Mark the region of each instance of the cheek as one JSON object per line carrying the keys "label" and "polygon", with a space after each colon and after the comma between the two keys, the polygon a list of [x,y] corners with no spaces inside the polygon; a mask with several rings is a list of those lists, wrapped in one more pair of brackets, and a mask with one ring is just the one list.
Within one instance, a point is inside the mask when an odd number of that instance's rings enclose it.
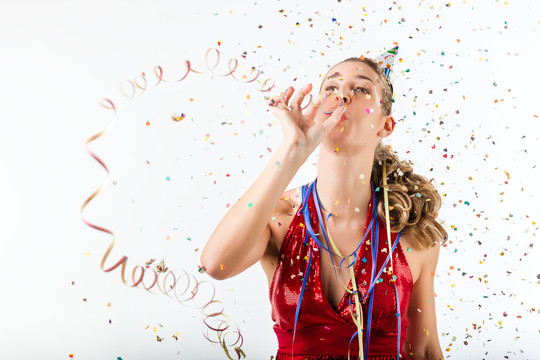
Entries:
{"label": "cheek", "polygon": [[353,92],[353,97],[363,102],[372,102],[377,100],[378,98],[377,96],[370,92],[371,93],[359,92]]}
{"label": "cheek", "polygon": [[357,105],[357,109],[364,114],[369,114],[374,112],[381,106],[378,106],[380,102],[378,97],[371,94],[361,93],[355,95],[354,100]]}

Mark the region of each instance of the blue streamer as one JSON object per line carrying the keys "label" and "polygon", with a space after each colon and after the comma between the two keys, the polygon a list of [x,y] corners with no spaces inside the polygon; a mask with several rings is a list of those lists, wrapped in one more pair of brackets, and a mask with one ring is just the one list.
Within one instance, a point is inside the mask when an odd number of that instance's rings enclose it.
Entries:
{"label": "blue streamer", "polygon": [[[344,268],[347,268],[345,269],[349,268],[356,263],[357,259],[357,254],[355,253],[351,254],[353,255],[353,262]],[[340,266],[339,266],[341,269],[342,265],[342,264],[347,257],[345,257],[340,261]]]}
{"label": "blue streamer", "polygon": [[[391,252],[387,257],[384,263],[375,277],[372,277],[376,270],[376,252],[372,249],[378,249],[379,237],[379,226],[378,221],[375,224],[375,229],[371,236],[372,259],[373,259],[372,269],[374,269],[368,290],[360,300],[361,303],[367,296],[370,296],[370,303],[368,311],[367,331],[365,331],[366,335],[365,357],[367,360],[368,354],[369,341],[371,330],[372,311],[374,295],[373,296],[374,288],[381,276],[384,269],[387,265],[397,246],[402,233],[400,232],[396,238],[396,240],[392,246]],[[398,316],[398,343],[400,339],[401,327],[401,319],[399,314]],[[374,206],[373,219],[378,216],[377,210],[377,206]],[[397,301],[398,314],[400,313],[399,305],[399,301]],[[374,204],[377,204],[377,199],[375,196]],[[394,284],[397,296],[397,290],[395,282]]]}
{"label": "blue streamer", "polygon": [[[372,268],[370,283],[366,292],[360,300],[360,307],[362,302],[367,296],[371,295],[368,313],[365,353],[364,358],[368,358],[369,339],[370,337],[373,303],[374,295],[373,297],[374,288],[381,276],[399,242],[401,235],[401,231],[397,236],[390,253],[387,257],[383,265],[375,277],[377,258],[377,254],[379,238],[379,224],[375,220],[378,214],[377,210],[378,200],[372,183],[371,185],[374,198],[371,220],[358,247],[347,257],[354,256],[354,261],[347,268],[356,263],[357,259],[357,251],[363,245],[368,233],[371,232]],[[297,211],[304,216],[306,231],[303,244],[307,246],[307,242],[310,236],[320,249],[321,248],[336,256],[340,256],[330,250],[330,246],[322,220],[320,209],[322,206],[316,190],[316,185],[317,179],[308,186],[306,185],[302,186],[302,208]],[[311,216],[308,205],[309,193],[312,193],[316,201],[315,206],[327,247],[320,242],[315,234],[311,225]],[[294,347],[295,333],[301,305],[306,286],[312,259],[312,247],[310,247],[309,259],[304,276],[302,287],[296,311],[293,334],[293,349]],[[396,283],[394,282],[398,323],[398,357],[399,359],[401,331],[401,316]],[[357,330],[351,338],[349,344],[349,350],[354,338],[359,335]],[[334,262],[331,255],[334,271],[337,279]],[[340,263],[340,268],[345,259],[343,258]],[[370,231],[374,224],[375,226],[374,231]],[[327,221],[333,215],[329,214]]]}
{"label": "blue streamer", "polygon": [[[316,201],[315,207],[317,211],[318,215],[319,223],[323,224],[321,220],[320,208],[318,207],[323,207],[318,196],[315,185],[316,185],[317,179],[315,179],[311,186],[314,197]],[[355,250],[348,256],[352,256],[353,254],[357,252],[364,242],[367,235],[372,228],[374,221],[373,216],[369,225],[365,232],[361,242]],[[338,254],[333,253],[330,249],[323,246],[318,240],[314,234],[312,234],[316,243],[320,246],[334,255],[339,256]],[[323,225],[323,236],[328,244],[328,238],[327,240],[326,232]],[[311,230],[310,235],[312,232],[311,225],[308,230]],[[372,186],[372,192],[373,190],[373,184]]]}
{"label": "blue streamer", "polygon": [[[331,251],[329,247],[325,247],[318,239],[312,228],[311,223],[311,216],[310,212],[309,207],[306,206],[304,213],[304,222],[307,229],[308,234],[310,235],[319,247],[323,249],[336,256],[340,256],[339,255]],[[315,204],[317,212],[318,212],[319,223],[321,224],[323,231],[324,229],[324,225],[322,222],[319,207],[318,209],[317,204]],[[313,191],[314,187],[314,183],[311,183],[308,193]],[[325,231],[322,232],[325,236],[325,240],[327,240],[326,237]]]}
{"label": "blue streamer", "polygon": [[[368,358],[369,342],[371,330],[371,325],[373,305],[374,293],[373,281],[376,270],[378,246],[379,238],[379,223],[378,220],[375,224],[374,234],[372,233],[371,249],[372,257],[372,267],[370,283],[371,293],[370,297],[370,301],[368,311],[368,317],[366,327],[367,328],[366,335],[366,344],[364,348],[364,358],[366,359]],[[368,292],[364,295],[367,296]],[[376,211],[374,215],[377,215]]]}
{"label": "blue streamer", "polygon": [[350,340],[349,345],[349,352],[350,354],[350,350],[352,343],[352,342],[354,339],[358,334],[358,329],[353,335]]}
{"label": "blue streamer", "polygon": [[374,289],[370,297],[370,301],[368,313],[367,327],[366,336],[366,343],[364,349],[364,358],[368,360],[369,338],[370,340],[371,327],[372,313],[373,305],[374,293]]}
{"label": "blue streamer", "polygon": [[[304,276],[301,292],[299,298],[295,315],[295,319],[293,333],[293,339],[292,344],[291,357],[295,356],[294,355],[294,343],[297,323],[299,315],[300,308],[303,297],[309,273],[309,269],[311,264],[311,247],[310,250],[310,255],[306,270]],[[302,188],[302,207],[297,211],[301,214],[304,213],[307,208],[307,197],[309,193],[306,189],[306,184]],[[306,246],[308,236],[307,232],[303,242]]]}
{"label": "blue streamer", "polygon": [[[377,275],[377,279],[381,277],[379,276],[382,274],[383,270],[386,266],[389,260],[389,257],[387,257],[385,261],[378,274]],[[397,237],[395,242],[392,247],[392,255],[399,241],[400,235],[401,237],[401,232],[400,232]],[[370,287],[366,293],[366,296],[371,292],[373,287],[376,283],[371,285],[370,286]],[[366,297],[365,296],[361,298],[363,299],[362,300]]]}
{"label": "blue streamer", "polygon": [[295,318],[293,333],[293,337],[291,353],[291,358],[293,358],[294,350],[294,344],[296,329],[301,304],[307,281],[308,276],[309,274],[309,270],[311,266],[312,253],[312,249],[310,248],[309,260],[305,271],[304,276],[302,287],[298,302],[296,311]]}

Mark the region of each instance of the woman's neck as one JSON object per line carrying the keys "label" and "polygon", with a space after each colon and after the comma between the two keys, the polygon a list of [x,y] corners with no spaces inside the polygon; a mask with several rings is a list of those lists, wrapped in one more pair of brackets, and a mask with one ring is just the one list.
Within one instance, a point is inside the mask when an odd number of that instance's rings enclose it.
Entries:
{"label": "woman's neck", "polygon": [[372,194],[370,181],[373,163],[374,150],[357,153],[349,156],[348,155],[331,152],[321,144],[318,163],[317,190],[320,201],[326,213],[334,213],[334,224],[339,224],[348,225],[359,221],[362,226],[366,218],[369,204]]}

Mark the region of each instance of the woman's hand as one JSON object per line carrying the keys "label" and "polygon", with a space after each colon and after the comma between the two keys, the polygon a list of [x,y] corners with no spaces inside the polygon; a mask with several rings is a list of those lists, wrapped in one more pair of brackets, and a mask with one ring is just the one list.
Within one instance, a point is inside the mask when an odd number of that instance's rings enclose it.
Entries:
{"label": "woman's hand", "polygon": [[[295,90],[291,85],[282,96],[271,99],[269,106],[269,110],[280,120],[284,135],[284,143],[294,146],[305,161],[316,148],[331,131],[339,121],[345,109],[342,103],[342,97],[335,93],[328,92],[325,94],[315,96],[302,114],[301,104],[306,96],[311,92],[313,84],[309,83],[301,88],[293,98],[289,106],[288,104]],[[324,109],[318,115],[322,103]]]}

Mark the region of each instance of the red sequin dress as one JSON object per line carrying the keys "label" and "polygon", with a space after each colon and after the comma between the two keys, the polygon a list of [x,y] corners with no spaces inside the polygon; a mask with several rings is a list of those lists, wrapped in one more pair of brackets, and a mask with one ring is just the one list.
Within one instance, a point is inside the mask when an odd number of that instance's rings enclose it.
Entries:
{"label": "red sequin dress", "polygon": [[[320,251],[327,251],[320,248],[311,236],[304,242],[307,230],[305,222],[305,201],[299,207],[291,223],[282,245],[275,273],[270,288],[270,300],[272,307],[272,318],[279,345],[276,360],[294,359],[325,360],[347,359],[350,344],[351,359],[358,359],[359,348],[358,338],[350,339],[359,330],[352,320],[349,304],[354,302],[353,295],[346,293],[335,310],[329,302],[322,290],[320,266]],[[401,246],[396,246],[393,252],[393,272],[397,279],[394,283],[390,281],[390,276],[383,271],[379,279],[372,279],[373,263],[372,242],[376,239],[373,235],[379,233],[376,258],[375,274],[379,273],[388,257],[388,248],[385,225],[378,217],[368,226],[372,219],[375,194],[372,186],[372,194],[364,233],[368,232],[358,254],[354,269],[360,300],[368,289],[370,284],[374,284],[371,293],[362,302],[364,325],[363,345],[366,350],[366,336],[368,321],[370,325],[368,352],[368,360],[393,360],[398,358],[398,332],[400,335],[400,354],[402,359],[407,359],[403,348],[408,326],[407,312],[413,285],[412,275]],[[311,191],[305,191],[310,184],[304,185],[302,194],[308,205],[311,226],[316,236],[319,232],[319,221],[314,198]],[[293,345],[293,332],[297,309],[305,273],[308,273],[296,325],[296,332]],[[371,319],[369,315],[370,297],[373,297]],[[307,267],[310,251],[312,256],[309,271]],[[396,307],[396,289],[399,302],[399,313]],[[398,234],[391,234],[393,246]],[[402,328],[398,331],[399,321]]]}

